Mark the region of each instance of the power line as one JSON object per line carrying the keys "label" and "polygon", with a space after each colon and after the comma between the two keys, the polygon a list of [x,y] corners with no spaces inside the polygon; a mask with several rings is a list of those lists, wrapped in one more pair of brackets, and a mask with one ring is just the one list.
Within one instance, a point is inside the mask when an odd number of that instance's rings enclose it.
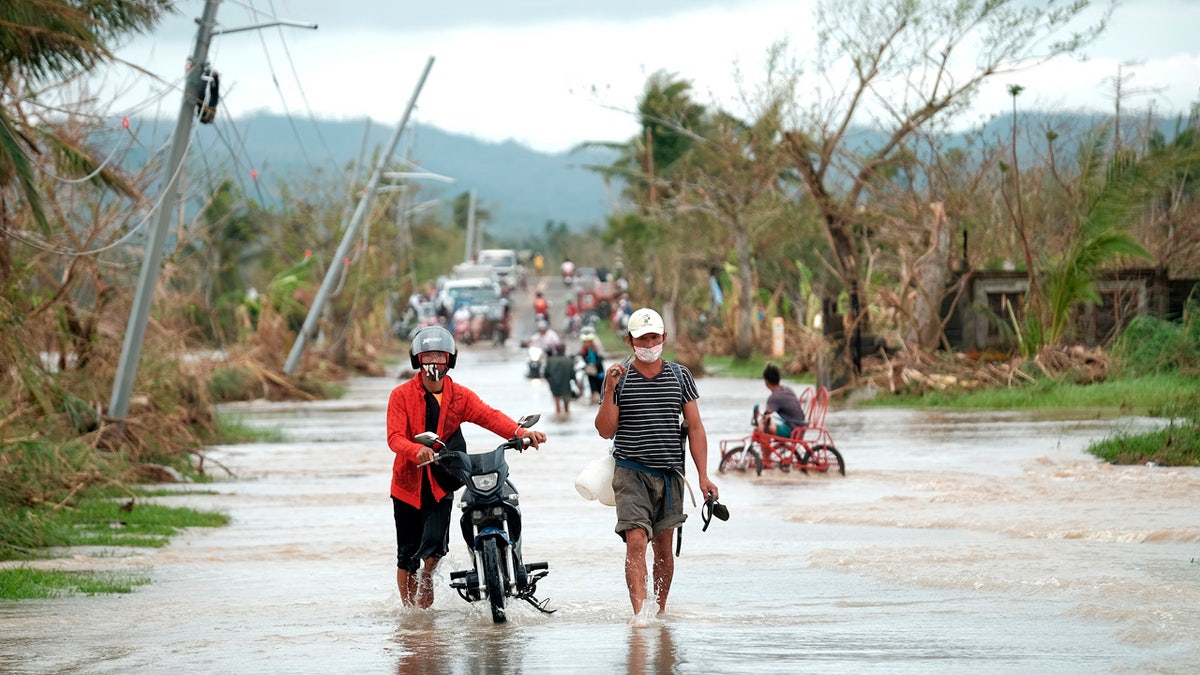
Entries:
{"label": "power line", "polygon": [[[278,31],[281,44],[283,48],[301,98],[318,139],[326,154],[332,166],[336,167],[337,162],[321,130],[320,126],[316,121],[315,116],[307,98],[306,93],[298,73],[281,26]],[[267,0],[272,13],[276,12],[273,0]]]}
{"label": "power line", "polygon": [[[62,249],[49,244],[31,239],[23,234],[1,227],[0,229],[10,236],[30,246],[46,252],[70,257],[93,256],[115,248],[124,244],[143,228],[162,206],[167,196],[168,192],[164,189],[153,206],[140,222],[116,240],[100,247],[83,251]],[[171,172],[172,176],[163,185],[169,185],[179,174],[185,162],[181,159]],[[194,135],[194,128],[186,140],[185,150],[190,146]]]}
{"label": "power line", "polygon": [[302,155],[310,170],[315,173],[316,169],[301,138],[297,127],[278,80],[266,42],[264,33],[260,30],[258,33],[270,74],[284,112]]}

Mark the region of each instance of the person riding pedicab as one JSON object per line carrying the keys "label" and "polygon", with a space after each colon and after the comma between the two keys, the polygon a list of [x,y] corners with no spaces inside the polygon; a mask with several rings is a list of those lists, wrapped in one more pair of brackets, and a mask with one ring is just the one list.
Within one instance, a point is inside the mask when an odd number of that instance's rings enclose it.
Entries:
{"label": "person riding pedicab", "polygon": [[775,364],[767,364],[762,374],[765,385],[770,392],[764,409],[760,415],[756,413],[756,423],[759,430],[775,436],[788,437],[794,429],[803,427],[805,423],[805,413],[794,390],[787,386],[781,384],[781,372]]}

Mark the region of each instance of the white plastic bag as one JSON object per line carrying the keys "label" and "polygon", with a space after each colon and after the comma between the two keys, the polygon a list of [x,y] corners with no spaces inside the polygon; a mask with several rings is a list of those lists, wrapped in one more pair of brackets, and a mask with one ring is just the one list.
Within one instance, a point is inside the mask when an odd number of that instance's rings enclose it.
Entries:
{"label": "white plastic bag", "polygon": [[615,459],[610,453],[591,462],[580,472],[575,481],[575,487],[581,496],[588,500],[596,500],[607,506],[615,506],[615,498],[612,483],[615,467]]}

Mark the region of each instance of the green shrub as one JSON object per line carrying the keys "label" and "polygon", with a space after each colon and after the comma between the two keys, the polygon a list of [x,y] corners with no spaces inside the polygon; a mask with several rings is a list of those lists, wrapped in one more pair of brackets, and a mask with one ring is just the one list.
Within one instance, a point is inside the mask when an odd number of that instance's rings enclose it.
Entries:
{"label": "green shrub", "polygon": [[209,379],[207,385],[210,396],[214,402],[244,401],[254,398],[253,388],[257,383],[257,379],[247,368],[234,367],[214,370]]}
{"label": "green shrub", "polygon": [[1112,354],[1118,373],[1123,376],[1135,377],[1145,375],[1175,373],[1200,377],[1200,303],[1193,299],[1187,303],[1180,324],[1148,316],[1138,316],[1133,319],[1113,345]]}

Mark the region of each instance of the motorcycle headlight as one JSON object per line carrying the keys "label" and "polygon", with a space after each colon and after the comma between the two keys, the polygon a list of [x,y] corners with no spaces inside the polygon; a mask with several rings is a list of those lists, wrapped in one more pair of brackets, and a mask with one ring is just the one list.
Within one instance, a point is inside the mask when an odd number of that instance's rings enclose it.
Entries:
{"label": "motorcycle headlight", "polygon": [[490,473],[470,477],[476,490],[487,491],[492,489],[498,484],[498,473]]}

